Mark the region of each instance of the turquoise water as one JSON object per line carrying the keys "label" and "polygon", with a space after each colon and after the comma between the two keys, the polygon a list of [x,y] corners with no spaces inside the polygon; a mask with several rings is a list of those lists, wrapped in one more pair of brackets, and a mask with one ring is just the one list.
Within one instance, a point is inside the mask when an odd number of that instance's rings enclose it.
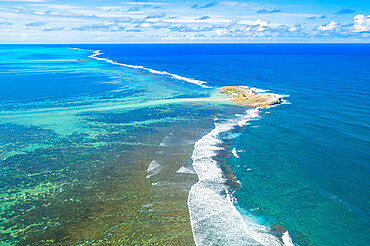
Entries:
{"label": "turquoise water", "polygon": [[[244,242],[280,245],[279,237],[287,230],[293,242],[300,245],[365,245],[369,240],[369,161],[370,137],[368,108],[370,91],[369,82],[370,46],[366,44],[350,45],[339,44],[271,45],[198,45],[163,45],[74,45],[82,50],[53,46],[1,46],[0,75],[1,170],[2,210],[2,241],[8,243],[46,238],[68,242],[63,231],[74,231],[75,223],[83,221],[84,214],[98,217],[99,198],[93,193],[75,192],[83,187],[103,188],[108,173],[115,177],[129,177],[131,171],[144,179],[138,183],[150,186],[144,178],[154,172],[146,170],[156,154],[156,147],[164,144],[163,140],[170,132],[180,132],[190,127],[193,135],[187,145],[196,147],[191,160],[201,181],[192,187],[189,202],[194,235],[199,245],[206,245],[210,242],[237,245]],[[251,111],[220,100],[214,89],[226,85],[241,85],[252,86],[285,96],[285,104],[270,108]],[[44,219],[39,220],[42,205],[64,200],[66,196],[81,201],[82,210],[67,203],[60,207],[51,205]],[[222,172],[228,164],[242,185],[235,191],[225,187]],[[96,57],[108,59],[116,65],[101,59],[84,62],[75,59],[91,56],[95,50],[101,50]],[[225,198],[225,190],[232,194],[238,213],[234,212]],[[123,171],[114,163],[123,152],[126,165]],[[104,189],[104,193],[112,196],[116,182]],[[227,163],[213,165],[214,158],[223,158]],[[60,211],[68,207],[72,213],[64,214]],[[214,204],[223,204],[220,214]],[[184,165],[190,174],[195,171],[188,165]],[[24,210],[28,212],[30,219],[25,222]],[[217,98],[210,100],[197,99],[210,96]],[[253,235],[244,236],[245,228]],[[52,236],[56,229],[60,238]],[[40,232],[47,225],[52,229]],[[202,164],[207,165],[207,170],[202,170]],[[240,226],[244,220],[248,227]],[[120,64],[144,67],[128,67]],[[203,163],[205,157],[209,162]]]}
{"label": "turquoise water", "polygon": [[[212,89],[198,90],[199,86],[189,83],[184,84],[174,79],[124,68],[96,60],[86,61],[76,61],[92,55],[93,50],[80,50],[55,47],[19,46],[2,46],[0,50],[0,170],[1,174],[0,185],[0,245],[82,244],[89,245],[98,243],[139,244],[153,240],[172,240],[169,234],[179,233],[176,240],[182,244],[193,242],[186,204],[187,188],[195,174],[188,174],[189,183],[180,182],[184,174],[175,172],[187,163],[186,153],[190,151],[196,139],[212,128],[214,115],[229,110],[240,110],[229,103],[218,99],[205,101],[199,97],[207,97],[213,93]],[[171,175],[175,177],[179,191],[171,190],[167,194],[176,193],[179,200],[177,206],[163,208],[162,192],[157,190]],[[179,215],[176,227],[166,233],[160,232],[155,224],[175,213]],[[162,171],[148,177],[148,166],[154,159],[160,163]],[[162,146],[173,137],[168,146]],[[180,201],[180,193],[186,196]],[[180,232],[186,235],[181,239]],[[173,152],[174,147],[179,153]]]}

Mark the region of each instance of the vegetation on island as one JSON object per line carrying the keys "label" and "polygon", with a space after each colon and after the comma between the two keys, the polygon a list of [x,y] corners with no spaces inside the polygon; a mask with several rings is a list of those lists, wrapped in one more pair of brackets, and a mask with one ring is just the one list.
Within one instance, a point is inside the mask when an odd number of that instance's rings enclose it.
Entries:
{"label": "vegetation on island", "polygon": [[222,87],[220,90],[221,93],[227,93],[230,99],[230,100],[239,105],[251,107],[266,107],[270,105],[279,104],[281,103],[281,98],[277,96],[258,93],[248,87],[232,86],[225,86],[227,87]]}

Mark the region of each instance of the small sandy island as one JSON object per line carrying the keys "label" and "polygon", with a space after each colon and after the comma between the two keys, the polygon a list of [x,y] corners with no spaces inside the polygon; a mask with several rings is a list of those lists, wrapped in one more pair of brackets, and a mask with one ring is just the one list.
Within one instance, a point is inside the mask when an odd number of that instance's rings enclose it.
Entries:
{"label": "small sandy island", "polygon": [[259,93],[254,93],[248,87],[230,86],[225,86],[227,87],[222,87],[220,90],[221,93],[227,93],[229,96],[230,100],[239,105],[251,107],[266,107],[270,105],[279,104],[281,103],[281,98],[277,96],[268,95]]}

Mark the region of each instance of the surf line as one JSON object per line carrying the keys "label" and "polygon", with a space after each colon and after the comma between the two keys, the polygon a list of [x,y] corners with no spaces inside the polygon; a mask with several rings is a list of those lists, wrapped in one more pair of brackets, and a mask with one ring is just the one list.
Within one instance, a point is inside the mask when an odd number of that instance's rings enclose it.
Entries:
{"label": "surf line", "polygon": [[198,85],[204,88],[214,88],[206,85],[204,85],[208,83],[207,82],[199,80],[189,78],[174,74],[164,71],[160,71],[149,68],[143,67],[145,66],[136,65],[132,65],[121,63],[116,62],[106,58],[97,57],[103,54],[100,50],[96,50],[89,57],[100,61],[104,61],[108,63],[125,67],[129,68],[138,69],[144,70],[154,74],[165,75],[169,76],[175,79]]}
{"label": "surf line", "polygon": [[260,108],[247,109],[244,114],[239,114],[236,119],[214,120],[215,128],[195,143],[192,157],[194,170],[198,176],[199,181],[191,187],[188,198],[188,205],[193,235],[195,243],[198,246],[218,244],[223,245],[264,245],[289,246],[293,245],[287,232],[281,239],[273,235],[269,227],[260,224],[256,222],[252,215],[243,215],[238,211],[236,199],[233,197],[229,188],[225,183],[226,179],[218,163],[215,159],[219,152],[226,149],[222,147],[225,139],[229,139],[234,136],[233,131],[237,128],[249,124],[248,121],[260,119]]}

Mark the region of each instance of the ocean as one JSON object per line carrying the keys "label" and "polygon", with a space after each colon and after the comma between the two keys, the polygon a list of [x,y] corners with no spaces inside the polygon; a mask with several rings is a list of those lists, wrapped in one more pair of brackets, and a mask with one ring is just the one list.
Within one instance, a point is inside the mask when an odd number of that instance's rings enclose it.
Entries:
{"label": "ocean", "polygon": [[[103,44],[75,45],[0,45],[0,245],[81,245],[104,244],[141,245],[366,245],[370,238],[369,186],[370,134],[369,98],[370,94],[370,44]],[[274,107],[253,109],[235,105],[218,92],[218,88],[228,85],[256,86],[260,92],[278,94],[283,97],[283,103]]]}

